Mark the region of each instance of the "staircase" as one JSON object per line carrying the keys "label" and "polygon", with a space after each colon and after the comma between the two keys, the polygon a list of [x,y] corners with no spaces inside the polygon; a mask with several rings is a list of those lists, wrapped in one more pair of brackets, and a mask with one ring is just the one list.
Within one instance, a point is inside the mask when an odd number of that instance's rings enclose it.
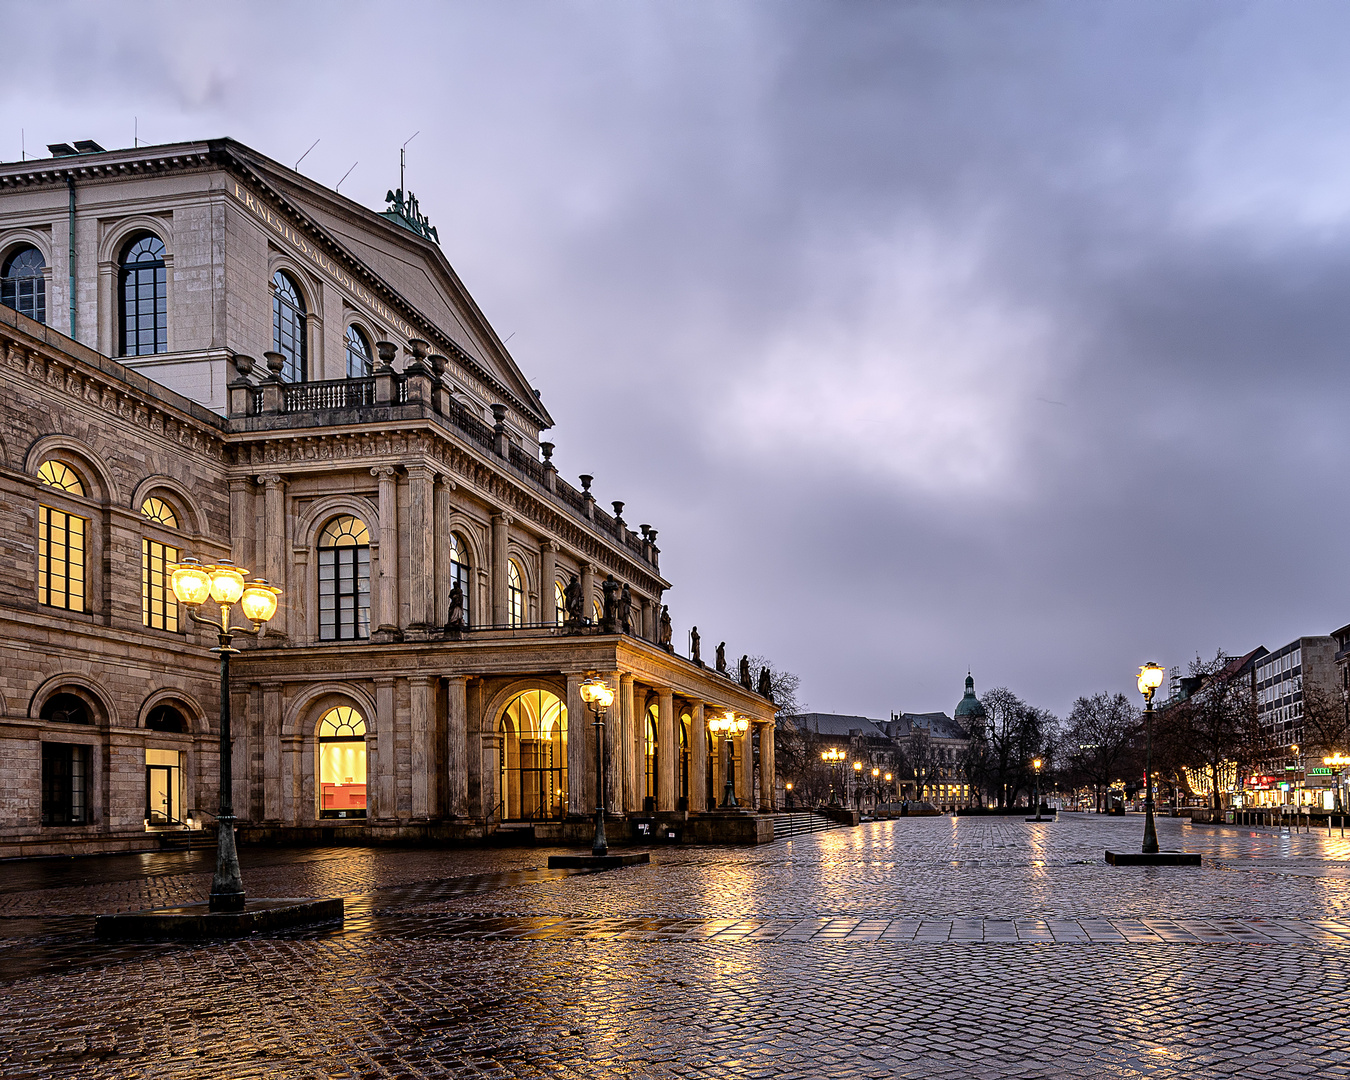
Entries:
{"label": "staircase", "polygon": [[802,811],[773,814],[774,834],[774,842],[799,835],[843,827],[843,822],[832,820],[818,813]]}

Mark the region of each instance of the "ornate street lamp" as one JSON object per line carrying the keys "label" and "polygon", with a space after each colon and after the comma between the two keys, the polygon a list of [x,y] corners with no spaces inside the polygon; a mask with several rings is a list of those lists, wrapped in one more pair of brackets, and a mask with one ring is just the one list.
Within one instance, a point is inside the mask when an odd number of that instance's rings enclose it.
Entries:
{"label": "ornate street lamp", "polygon": [[830,778],[830,806],[839,805],[836,799],[833,781],[833,769],[837,765],[841,773],[840,782],[841,796],[843,784],[842,773],[843,765],[847,759],[847,752],[834,748],[821,752],[821,759],[826,763]]}
{"label": "ornate street lamp", "polygon": [[[219,797],[217,861],[209,898],[209,911],[238,911],[243,909],[246,897],[237,856],[232,799],[231,715],[229,676],[229,655],[240,651],[232,647],[232,635],[239,632],[257,635],[276,612],[280,591],[261,578],[245,583],[245,571],[226,560],[216,564],[204,565],[194,558],[189,557],[172,567],[171,584],[175,597],[185,608],[192,621],[213,627],[217,631],[219,644],[210,650],[220,655]],[[240,606],[252,627],[235,627],[230,625],[230,608],[236,604]],[[215,600],[219,607],[219,620],[203,618],[197,609],[208,599]]]}
{"label": "ornate street lamp", "polygon": [[861,761],[855,761],[853,766],[854,770],[854,774],[855,802],[857,810],[861,815],[861,803],[862,795],[861,784],[863,765]]}
{"label": "ornate street lamp", "polygon": [[872,784],[872,792],[874,816],[875,816],[878,800],[878,779],[880,774],[880,770],[877,766],[871,770]]}
{"label": "ornate street lamp", "polygon": [[737,809],[739,805],[734,792],[734,773],[735,757],[733,739],[735,735],[744,735],[748,729],[749,721],[744,717],[735,717],[730,711],[723,716],[710,718],[709,729],[714,736],[725,735],[725,747],[727,767],[724,771],[725,775],[724,794],[720,809]]}
{"label": "ornate street lamp", "polygon": [[603,759],[605,716],[614,699],[614,692],[604,681],[592,676],[587,678],[581,685],[580,694],[594,715],[596,766],[596,790],[595,829],[592,852],[593,856],[607,856],[607,843],[604,827],[604,768]]}
{"label": "ornate street lamp", "polygon": [[1140,667],[1137,683],[1139,690],[1145,699],[1146,749],[1145,783],[1146,787],[1145,800],[1146,820],[1142,851],[1146,854],[1156,854],[1159,850],[1154,815],[1153,787],[1151,773],[1151,747],[1153,712],[1152,702],[1154,694],[1163,681],[1165,673],[1163,668],[1155,663],[1150,662]]}
{"label": "ornate street lamp", "polygon": [[1040,773],[1043,765],[1043,761],[1040,757],[1032,760],[1035,777],[1035,789],[1036,811],[1034,820],[1039,823],[1042,819],[1041,814],[1041,805],[1039,783]]}

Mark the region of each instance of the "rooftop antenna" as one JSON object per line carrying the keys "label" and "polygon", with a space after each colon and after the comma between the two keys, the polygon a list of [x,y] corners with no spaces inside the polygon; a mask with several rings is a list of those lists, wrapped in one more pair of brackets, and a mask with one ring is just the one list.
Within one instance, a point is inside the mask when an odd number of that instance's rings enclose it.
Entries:
{"label": "rooftop antenna", "polygon": [[421,133],[419,128],[402,146],[400,152],[400,189],[406,192],[405,175],[406,151],[406,146]]}
{"label": "rooftop antenna", "polygon": [[342,182],[346,179],[359,163],[358,159],[347,171],[335,186],[334,191],[337,192]]}
{"label": "rooftop antenna", "polygon": [[134,148],[138,148],[138,117],[134,117],[134,137],[133,142]]}
{"label": "rooftop antenna", "polygon": [[293,169],[298,170],[299,165],[310,152],[317,146],[321,139],[316,138],[316,139],[309,149],[306,150],[297,161]]}
{"label": "rooftop antenna", "polygon": [[26,160],[26,136],[25,129],[21,128],[21,160]]}

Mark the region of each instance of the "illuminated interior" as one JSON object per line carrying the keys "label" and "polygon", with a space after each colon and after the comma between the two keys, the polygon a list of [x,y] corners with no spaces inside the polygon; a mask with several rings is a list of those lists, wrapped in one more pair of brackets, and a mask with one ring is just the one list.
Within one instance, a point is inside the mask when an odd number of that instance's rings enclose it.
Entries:
{"label": "illuminated interior", "polygon": [[505,820],[559,820],[566,814],[568,787],[567,756],[567,708],[560,699],[548,691],[534,690],[520,694],[509,703],[502,716],[499,728],[502,738],[500,756],[501,817]]}
{"label": "illuminated interior", "polygon": [[365,818],[367,810],[367,773],[366,724],[363,716],[352,707],[340,706],[326,712],[319,723],[318,738],[319,816],[323,818]]}

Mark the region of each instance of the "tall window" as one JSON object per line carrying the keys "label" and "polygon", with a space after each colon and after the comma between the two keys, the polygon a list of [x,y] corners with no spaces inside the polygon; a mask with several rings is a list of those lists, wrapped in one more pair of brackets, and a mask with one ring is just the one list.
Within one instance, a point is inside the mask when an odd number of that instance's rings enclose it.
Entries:
{"label": "tall window", "polygon": [[566,612],[564,588],[560,582],[555,581],[554,594],[554,620],[556,625],[561,626],[564,624],[566,617]]}
{"label": "tall window", "polygon": [[281,270],[274,273],[273,314],[273,351],[280,353],[285,358],[281,371],[281,379],[292,382],[305,381],[307,369],[306,309],[302,295],[293,280]]}
{"label": "tall window", "polygon": [[350,325],[346,332],[347,378],[360,378],[370,376],[373,372],[372,350],[363,332],[354,325]]}
{"label": "tall window", "polygon": [[365,818],[367,811],[367,773],[366,722],[357,710],[347,706],[340,706],[326,712],[320,722],[318,731],[319,817],[324,818]]}
{"label": "tall window", "polygon": [[28,246],[19,249],[8,258],[0,269],[0,303],[17,311],[39,322],[45,323],[45,262],[37,247]]}
{"label": "tall window", "polygon": [[450,539],[451,583],[451,589],[456,583],[460,586],[463,596],[465,625],[471,625],[471,602],[470,567],[467,543],[459,534],[452,533]]}
{"label": "tall window", "polygon": [[124,249],[120,264],[121,334],[121,356],[148,355],[167,352],[167,307],[165,246],[159,238],[150,233],[131,241]]}
{"label": "tall window", "polygon": [[498,809],[503,820],[561,819],[566,813],[568,788],[567,754],[568,720],[566,704],[549,691],[535,690],[520,694],[509,703],[501,718],[499,729],[502,736],[499,763],[499,775],[501,804]]}
{"label": "tall window", "polygon": [[[170,586],[171,567],[179,558],[179,550],[150,537],[142,537],[142,597],[143,625],[153,628],[172,631],[178,631],[177,603]],[[178,521],[171,507],[158,498],[149,498],[142,504],[141,513],[147,519],[166,528],[178,529]]]}
{"label": "tall window", "polygon": [[368,528],[362,521],[352,516],[341,516],[330,521],[319,536],[319,631],[321,640],[343,640],[364,639],[369,636],[370,578]]}
{"label": "tall window", "polygon": [[[69,610],[85,610],[85,547],[88,519],[39,502],[38,514],[38,603]],[[63,493],[82,496],[87,493],[79,477],[64,463],[49,459],[39,467],[38,478],[41,483]]]}
{"label": "tall window", "polygon": [[81,825],[89,822],[90,746],[42,742],[42,793],[41,818],[43,826]]}
{"label": "tall window", "polygon": [[687,713],[683,713],[680,718],[679,733],[680,740],[679,783],[678,798],[684,802],[682,808],[687,809],[688,805],[690,779],[689,775],[690,759],[690,732],[691,716]]}
{"label": "tall window", "polygon": [[648,709],[645,730],[644,750],[645,754],[645,796],[653,800],[657,797],[658,774],[658,708],[656,704],[651,704]]}
{"label": "tall window", "polygon": [[524,597],[521,571],[514,560],[509,560],[508,565],[508,612],[509,624],[513,627],[518,627],[522,625],[524,620]]}

